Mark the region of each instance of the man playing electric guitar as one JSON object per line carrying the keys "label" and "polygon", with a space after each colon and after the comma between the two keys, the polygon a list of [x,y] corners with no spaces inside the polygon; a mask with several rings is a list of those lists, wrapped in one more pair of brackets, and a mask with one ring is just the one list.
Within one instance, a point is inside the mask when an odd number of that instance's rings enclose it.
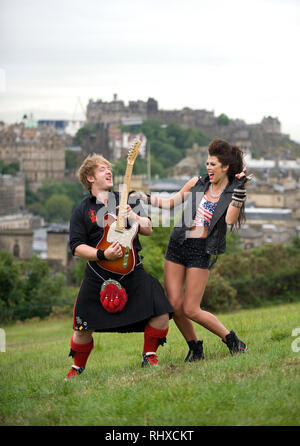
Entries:
{"label": "man playing electric guitar", "polygon": [[[93,348],[93,332],[144,332],[144,343],[142,357],[142,366],[155,366],[158,362],[156,353],[159,345],[163,345],[168,331],[169,319],[173,311],[159,282],[145,271],[141,262],[139,254],[141,247],[138,234],[149,236],[152,232],[151,220],[144,214],[143,209],[138,200],[129,200],[121,210],[123,219],[127,220],[130,226],[136,226],[137,233],[132,242],[132,250],[135,260],[133,268],[130,272],[116,273],[111,268],[105,268],[105,263],[112,265],[124,257],[124,248],[121,243],[116,240],[108,242],[106,249],[100,249],[101,243],[106,233],[104,227],[107,222],[107,215],[116,215],[120,207],[120,194],[113,191],[113,180],[111,164],[101,156],[95,154],[86,158],[79,169],[79,181],[90,193],[73,212],[70,222],[70,247],[73,255],[87,260],[84,278],[75,303],[73,315],[73,326],[74,332],[71,338],[71,347],[70,354],[73,358],[73,365],[65,379],[69,379],[83,372],[90,354]],[[127,266],[127,260],[121,264]]]}

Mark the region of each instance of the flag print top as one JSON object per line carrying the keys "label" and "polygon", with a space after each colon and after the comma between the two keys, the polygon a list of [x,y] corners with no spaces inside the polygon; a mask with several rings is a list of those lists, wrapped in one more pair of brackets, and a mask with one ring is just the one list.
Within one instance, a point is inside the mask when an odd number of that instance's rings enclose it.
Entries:
{"label": "flag print top", "polygon": [[218,203],[209,201],[206,194],[205,193],[198,207],[194,221],[194,226],[201,227],[205,226],[209,226],[214,212]]}

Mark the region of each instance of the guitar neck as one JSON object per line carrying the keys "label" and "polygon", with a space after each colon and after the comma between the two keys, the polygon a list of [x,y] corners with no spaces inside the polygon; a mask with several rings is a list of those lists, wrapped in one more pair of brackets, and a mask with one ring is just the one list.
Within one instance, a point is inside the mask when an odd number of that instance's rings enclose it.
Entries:
{"label": "guitar neck", "polygon": [[116,224],[116,229],[121,230],[125,228],[126,219],[121,215],[126,209],[127,204],[130,185],[132,172],[133,168],[133,163],[128,162],[127,165],[124,178],[124,181],[121,193],[121,198],[119,206],[120,206]]}

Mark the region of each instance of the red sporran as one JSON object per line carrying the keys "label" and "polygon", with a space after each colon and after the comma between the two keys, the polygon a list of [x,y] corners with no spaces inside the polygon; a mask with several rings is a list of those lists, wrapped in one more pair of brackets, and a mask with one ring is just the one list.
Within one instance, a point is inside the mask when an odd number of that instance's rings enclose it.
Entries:
{"label": "red sporran", "polygon": [[114,313],[121,312],[125,306],[128,300],[126,290],[121,286],[119,282],[114,280],[110,279],[103,283],[100,293],[100,301],[104,309],[109,312]]}

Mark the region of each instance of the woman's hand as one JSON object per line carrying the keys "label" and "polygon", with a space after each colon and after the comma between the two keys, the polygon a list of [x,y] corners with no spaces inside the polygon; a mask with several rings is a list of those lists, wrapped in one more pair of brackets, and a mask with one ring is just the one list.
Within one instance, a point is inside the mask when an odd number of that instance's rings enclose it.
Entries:
{"label": "woman's hand", "polygon": [[253,174],[251,174],[247,176],[246,175],[246,171],[248,166],[246,166],[244,167],[242,172],[235,175],[235,177],[239,180],[243,181],[243,185],[253,177]]}
{"label": "woman's hand", "polygon": [[148,198],[147,194],[146,194],[142,191],[135,191],[131,193],[130,192],[130,197],[133,197],[138,199],[142,201],[146,204],[148,204]]}

